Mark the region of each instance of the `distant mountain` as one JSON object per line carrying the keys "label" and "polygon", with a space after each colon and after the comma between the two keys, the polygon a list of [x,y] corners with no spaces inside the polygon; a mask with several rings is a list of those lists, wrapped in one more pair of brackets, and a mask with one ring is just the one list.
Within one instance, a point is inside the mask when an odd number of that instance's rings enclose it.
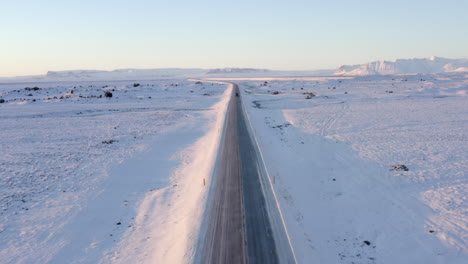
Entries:
{"label": "distant mountain", "polygon": [[342,65],[333,75],[348,75],[353,76],[376,75],[387,75],[402,74],[421,73],[425,74],[432,73],[455,72],[468,72],[468,59],[452,59],[437,57],[434,56],[429,58],[415,59],[398,59],[394,61],[378,61],[357,65]]}
{"label": "distant mountain", "polygon": [[119,69],[111,71],[89,70],[56,71],[50,71],[44,76],[37,76],[37,78],[47,80],[65,80],[67,81],[82,80],[137,80],[167,78],[184,76],[199,75],[205,73],[206,70],[202,69],[196,69],[189,68],[185,69],[177,68],[162,68],[158,69]]}
{"label": "distant mountain", "polygon": [[248,73],[268,73],[272,71],[265,69],[244,68],[218,68],[216,69],[212,69],[207,71],[206,74],[229,74]]}
{"label": "distant mountain", "polygon": [[156,69],[118,69],[110,71],[98,70],[78,70],[56,71],[49,71],[44,75],[22,76],[7,78],[0,78],[0,82],[33,82],[66,81],[100,81],[123,80],[146,80],[163,79],[186,78],[200,78],[247,77],[273,77],[296,76],[328,76],[333,74],[335,70],[298,71],[283,71],[249,68],[223,68],[211,69],[189,68],[160,68]]}
{"label": "distant mountain", "polygon": [[211,77],[277,77],[300,76],[329,76],[333,74],[336,70],[320,70],[298,71],[271,70],[266,69],[244,68],[219,68],[215,69],[208,70],[205,74]]}

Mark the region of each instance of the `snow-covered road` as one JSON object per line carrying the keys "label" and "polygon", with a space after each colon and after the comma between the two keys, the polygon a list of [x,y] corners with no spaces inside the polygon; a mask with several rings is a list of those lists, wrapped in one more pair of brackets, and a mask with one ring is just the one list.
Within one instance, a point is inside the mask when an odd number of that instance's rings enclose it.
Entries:
{"label": "snow-covered road", "polygon": [[245,114],[242,97],[236,84],[232,84],[234,90],[230,100],[225,125],[213,178],[213,182],[208,206],[209,210],[205,217],[205,223],[208,229],[200,234],[200,257],[196,259],[197,263],[296,263],[278,208],[276,199],[272,193],[268,177],[265,173],[263,161],[259,155],[248,120]]}

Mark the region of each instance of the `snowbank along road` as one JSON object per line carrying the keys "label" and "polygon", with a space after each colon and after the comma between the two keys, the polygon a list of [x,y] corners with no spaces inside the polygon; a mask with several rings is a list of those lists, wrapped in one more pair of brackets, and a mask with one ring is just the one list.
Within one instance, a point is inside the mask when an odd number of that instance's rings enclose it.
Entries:
{"label": "snowbank along road", "polygon": [[280,214],[270,187],[270,183],[264,174],[266,172],[260,158],[245,116],[239,90],[237,84],[232,84],[234,88],[226,117],[225,130],[220,148],[214,180],[212,187],[212,197],[207,216],[207,228],[201,251],[200,261],[204,263],[295,263],[295,259],[286,234],[282,221],[278,221]]}

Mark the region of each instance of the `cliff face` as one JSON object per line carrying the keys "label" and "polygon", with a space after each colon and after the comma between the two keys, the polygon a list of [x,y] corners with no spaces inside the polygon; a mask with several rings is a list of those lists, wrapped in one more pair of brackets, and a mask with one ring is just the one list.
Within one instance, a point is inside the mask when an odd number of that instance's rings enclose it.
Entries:
{"label": "cliff face", "polygon": [[459,72],[468,70],[468,59],[451,59],[436,57],[429,57],[431,58],[415,59],[400,59],[393,61],[376,61],[365,64],[355,65],[342,65],[333,75],[352,75],[356,76],[371,75],[387,75],[400,74],[423,73]]}

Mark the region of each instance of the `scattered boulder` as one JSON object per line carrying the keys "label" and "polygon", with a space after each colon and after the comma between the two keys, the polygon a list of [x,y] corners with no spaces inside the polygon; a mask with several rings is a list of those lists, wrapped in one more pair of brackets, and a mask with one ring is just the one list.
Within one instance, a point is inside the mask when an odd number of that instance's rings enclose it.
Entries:
{"label": "scattered boulder", "polygon": [[196,84],[202,84],[202,82],[198,81],[196,82],[194,83]]}
{"label": "scattered boulder", "polygon": [[102,141],[103,144],[112,144],[119,141],[115,140],[108,140],[106,141]]}
{"label": "scattered boulder", "polygon": [[31,87],[33,88],[29,87],[24,88],[24,90],[29,91],[34,91],[41,90],[41,88],[40,88],[36,86],[37,87]]}
{"label": "scattered boulder", "polygon": [[272,128],[277,128],[281,130],[283,130],[283,128],[286,128],[291,126],[291,125],[290,123],[286,123],[284,124],[278,125],[276,126],[272,126]]}
{"label": "scattered boulder", "polygon": [[139,87],[141,85],[139,83],[135,83],[134,82],[133,87]]}
{"label": "scattered boulder", "polygon": [[106,97],[111,98],[113,95],[111,92],[107,91],[104,93],[105,98]]}
{"label": "scattered boulder", "polygon": [[363,243],[369,246],[371,243],[369,241],[365,240],[364,242],[363,240]]}
{"label": "scattered boulder", "polygon": [[401,171],[401,170],[405,171],[409,171],[408,167],[407,166],[402,164],[398,164],[398,165],[393,166],[389,169],[395,171]]}
{"label": "scattered boulder", "polygon": [[5,103],[5,100],[4,99],[0,99],[0,103]]}
{"label": "scattered boulder", "polygon": [[278,95],[279,93],[279,91],[274,91],[270,94],[274,95]]}
{"label": "scattered boulder", "polygon": [[305,93],[307,94],[306,99],[310,99],[316,96],[314,93],[310,92],[311,93]]}

